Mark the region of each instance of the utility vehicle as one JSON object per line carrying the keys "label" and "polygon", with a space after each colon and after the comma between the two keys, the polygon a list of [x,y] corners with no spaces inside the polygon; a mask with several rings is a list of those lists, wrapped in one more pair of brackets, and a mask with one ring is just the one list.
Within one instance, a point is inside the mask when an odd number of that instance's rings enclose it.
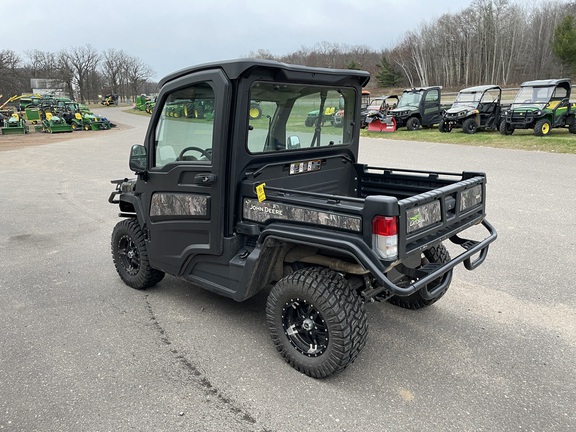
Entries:
{"label": "utility vehicle", "polygon": [[[108,201],[119,206],[121,220],[113,230],[111,244],[114,265],[122,280],[131,287],[142,290],[159,283],[168,274],[181,277],[201,287],[242,302],[267,289],[267,323],[275,347],[289,364],[306,375],[321,378],[342,370],[357,357],[367,341],[368,324],[364,303],[380,299],[411,310],[429,306],[442,297],[451,283],[453,268],[462,263],[470,271],[485,261],[489,246],[498,235],[485,218],[486,176],[479,172],[448,173],[367,166],[358,162],[361,91],[370,78],[368,72],[305,67],[269,61],[244,59],[196,66],[173,73],[161,81],[161,88],[143,145],[133,145],[128,163],[137,178],[117,180]],[[211,117],[177,118],[167,115],[173,100],[211,101],[215,111]],[[323,113],[328,102],[343,98],[343,127],[323,126],[319,115],[312,130],[303,124],[312,107]],[[257,119],[250,116],[251,101],[259,101],[263,116]],[[451,258],[443,241],[457,244],[458,255]]]}
{"label": "utility vehicle", "polygon": [[436,86],[426,87],[405,89],[400,97],[396,108],[389,110],[388,115],[383,117],[380,121],[394,125],[394,130],[404,126],[411,131],[420,129],[422,127],[431,127],[439,123],[442,111],[445,107],[441,106],[441,87]]}
{"label": "utility vehicle", "polygon": [[383,96],[377,97],[371,100],[367,106],[361,110],[361,127],[365,128],[368,126],[370,118],[368,116],[374,117],[376,113],[382,116],[386,116],[390,110],[395,109],[398,103],[399,99],[398,95],[385,95]]}
{"label": "utility vehicle", "polygon": [[562,79],[536,80],[522,83],[511,107],[503,112],[502,119],[499,129],[503,135],[511,135],[515,129],[533,129],[536,136],[545,136],[549,134],[552,128],[568,127],[570,133],[576,133],[576,104],[570,102],[571,90],[571,79]]}
{"label": "utility vehicle", "polygon": [[464,89],[459,92],[451,108],[443,112],[438,128],[440,132],[450,132],[454,127],[462,128],[463,132],[470,134],[476,133],[479,130],[494,130],[498,128],[500,122],[501,100],[502,89],[496,85],[483,85]]}

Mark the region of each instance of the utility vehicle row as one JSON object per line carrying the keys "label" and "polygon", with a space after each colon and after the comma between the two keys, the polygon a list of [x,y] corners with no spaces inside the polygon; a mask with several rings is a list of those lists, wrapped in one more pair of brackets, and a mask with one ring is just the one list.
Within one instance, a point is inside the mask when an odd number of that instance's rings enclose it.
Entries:
{"label": "utility vehicle row", "polygon": [[510,135],[517,129],[533,129],[536,136],[547,136],[553,128],[567,127],[570,133],[576,133],[576,103],[570,103],[571,83],[569,79],[552,79],[523,82],[511,106],[502,104],[502,89],[496,85],[475,86],[461,90],[451,106],[441,105],[441,87],[430,87],[407,89],[399,96],[393,95],[374,98],[363,112],[363,126],[372,131],[392,132],[401,127],[405,127],[409,130],[416,130],[422,127],[432,127],[437,125],[440,132],[447,133],[460,128],[464,133],[473,134],[480,130],[494,131],[498,130],[505,135]]}

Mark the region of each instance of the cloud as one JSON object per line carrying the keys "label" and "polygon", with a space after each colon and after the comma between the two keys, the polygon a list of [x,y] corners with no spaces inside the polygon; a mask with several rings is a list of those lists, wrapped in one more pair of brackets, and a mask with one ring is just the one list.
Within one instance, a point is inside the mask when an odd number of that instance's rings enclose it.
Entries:
{"label": "cloud", "polygon": [[200,63],[242,57],[263,48],[276,55],[284,55],[325,41],[349,46],[364,45],[376,50],[394,46],[407,31],[415,29],[421,23],[448,12],[455,13],[468,6],[472,0],[453,0],[447,3],[424,0],[404,0],[400,2],[377,0],[366,2],[355,0],[293,0],[280,2],[257,0],[222,0],[215,2],[202,0],[124,1],[101,0],[80,5],[74,2],[61,2],[55,10],[53,3],[38,2],[23,15],[20,8],[4,8],[0,39],[11,43],[7,47],[25,58],[24,51],[37,49],[43,51],[57,52],[66,48],[89,44],[101,52],[114,47],[139,58],[156,72],[156,80],[177,69]]}

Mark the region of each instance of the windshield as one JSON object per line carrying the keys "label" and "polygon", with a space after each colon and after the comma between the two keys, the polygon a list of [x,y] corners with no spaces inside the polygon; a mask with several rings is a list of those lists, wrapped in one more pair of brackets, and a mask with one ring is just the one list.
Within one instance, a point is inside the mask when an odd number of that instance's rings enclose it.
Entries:
{"label": "windshield", "polygon": [[353,137],[356,94],[354,88],[337,88],[307,85],[264,82],[256,82],[251,86],[249,120],[249,132],[247,146],[250,153],[258,153],[285,151],[294,151],[308,148],[350,144]]}
{"label": "windshield", "polygon": [[479,102],[481,94],[476,92],[472,93],[464,93],[460,92],[457,96],[452,106],[454,107],[465,106],[476,108]]}
{"label": "windshield", "polygon": [[528,104],[533,105],[537,105],[543,107],[548,103],[553,93],[555,88],[554,86],[540,87],[533,87],[529,86],[527,87],[521,87],[513,103],[513,106],[524,105]]}
{"label": "windshield", "polygon": [[418,107],[422,96],[422,92],[404,92],[401,97],[398,103],[397,108],[410,107],[408,106]]}

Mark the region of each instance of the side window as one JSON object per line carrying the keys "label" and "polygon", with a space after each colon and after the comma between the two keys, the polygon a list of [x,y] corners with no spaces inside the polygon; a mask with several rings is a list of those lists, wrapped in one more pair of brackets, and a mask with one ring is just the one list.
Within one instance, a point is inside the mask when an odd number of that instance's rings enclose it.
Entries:
{"label": "side window", "polygon": [[435,102],[439,100],[439,91],[436,89],[429,91],[426,96],[425,99],[426,102]]}
{"label": "side window", "polygon": [[567,91],[568,90],[562,87],[557,87],[554,92],[553,96],[552,97],[553,99],[560,100],[568,97]]}
{"label": "side window", "polygon": [[180,161],[201,164],[211,164],[214,129],[214,105],[215,101],[213,88],[207,83],[199,83],[179,89],[169,94],[161,108],[161,116],[155,131],[155,154],[154,167],[161,167],[171,162]]}

